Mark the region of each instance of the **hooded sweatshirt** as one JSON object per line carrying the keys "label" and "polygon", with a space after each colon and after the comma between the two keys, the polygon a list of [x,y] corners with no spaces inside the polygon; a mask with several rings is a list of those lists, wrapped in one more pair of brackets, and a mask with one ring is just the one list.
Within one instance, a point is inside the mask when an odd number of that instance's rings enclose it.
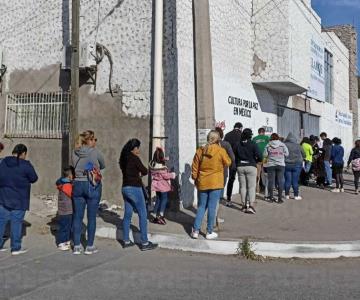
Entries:
{"label": "hooded sweatshirt", "polygon": [[297,140],[295,136],[291,133],[290,132],[285,141],[285,144],[288,149],[289,154],[285,159],[286,166],[293,166],[297,165],[302,164],[303,161],[305,157],[305,153],[303,149],[300,144],[297,143]]}
{"label": "hooded sweatshirt", "polygon": [[10,209],[21,210],[29,210],[30,198],[30,194],[31,184],[37,181],[38,177],[33,167],[29,161],[12,156],[10,156],[3,159],[0,164],[0,205]]}
{"label": "hooded sweatshirt", "polygon": [[344,163],[344,148],[340,145],[333,145],[332,147],[331,156],[331,160],[334,166],[335,165],[342,166]]}
{"label": "hooded sweatshirt", "polygon": [[273,140],[269,142],[269,143],[265,148],[264,153],[264,157],[267,158],[267,167],[280,166],[285,166],[285,159],[289,154],[289,153],[288,149],[284,143],[279,140]]}
{"label": "hooded sweatshirt", "polygon": [[154,166],[150,166],[150,172],[152,181],[151,182],[151,190],[157,192],[168,192],[172,190],[170,179],[175,179],[176,175],[174,172],[169,172],[168,168],[165,166],[161,164],[155,164]]}
{"label": "hooded sweatshirt", "polygon": [[90,162],[93,166],[101,170],[105,168],[105,164],[103,156],[97,148],[85,146],[83,146],[80,148],[75,150],[72,155],[72,164],[75,169],[75,181],[88,181],[88,177],[85,171]]}
{"label": "hooded sweatshirt", "polygon": [[207,190],[224,189],[224,168],[231,166],[231,160],[227,153],[225,149],[218,144],[210,144],[212,145],[207,145],[198,149],[195,154],[192,165],[192,178],[195,182],[196,186],[199,191]]}
{"label": "hooded sweatshirt", "polygon": [[258,145],[254,142],[250,140],[246,140],[244,141],[240,141],[236,149],[236,166],[239,167],[251,166],[256,167],[257,162],[261,162],[262,160],[262,154],[259,149]]}

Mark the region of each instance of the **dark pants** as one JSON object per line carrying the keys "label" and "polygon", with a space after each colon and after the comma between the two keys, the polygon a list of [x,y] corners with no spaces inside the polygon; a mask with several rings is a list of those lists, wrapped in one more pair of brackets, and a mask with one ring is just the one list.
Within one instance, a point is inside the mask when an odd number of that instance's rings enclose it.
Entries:
{"label": "dark pants", "polygon": [[353,171],[354,178],[354,182],[355,188],[357,191],[359,187],[360,171]]}
{"label": "dark pants", "polygon": [[230,201],[232,196],[233,186],[236,178],[237,170],[236,168],[229,170],[229,176],[227,186],[227,200]]}
{"label": "dark pants", "polygon": [[73,215],[71,214],[69,215],[59,215],[58,218],[58,226],[59,226],[58,230],[57,239],[57,243],[58,245],[62,243],[69,242],[71,238],[72,223]]}
{"label": "dark pants", "polygon": [[282,195],[284,184],[284,175],[285,167],[283,166],[272,166],[267,168],[268,178],[268,184],[269,196],[272,200],[273,196],[273,191],[276,181],[278,184],[278,200],[282,199]]}
{"label": "dark pants", "polygon": [[74,239],[74,246],[80,246],[81,235],[82,231],[82,224],[86,206],[87,208],[87,246],[91,247],[94,243],[96,228],[96,216],[98,211],[101,193],[102,186],[100,184],[95,187],[91,185],[88,181],[75,181],[73,189],[74,215],[73,221]]}
{"label": "dark pants", "polygon": [[336,183],[336,188],[343,188],[344,183],[343,174],[343,165],[341,164],[333,164],[333,173],[335,177]]}
{"label": "dark pants", "polygon": [[166,192],[156,192],[156,202],[154,208],[154,214],[155,212],[157,216],[164,216],[168,200],[168,193]]}
{"label": "dark pants", "polygon": [[22,226],[25,214],[25,210],[17,210],[5,208],[4,206],[0,205],[0,249],[3,248],[5,242],[4,237],[5,229],[9,220],[11,228],[10,232],[11,246],[11,251],[17,251],[21,249],[22,235]]}

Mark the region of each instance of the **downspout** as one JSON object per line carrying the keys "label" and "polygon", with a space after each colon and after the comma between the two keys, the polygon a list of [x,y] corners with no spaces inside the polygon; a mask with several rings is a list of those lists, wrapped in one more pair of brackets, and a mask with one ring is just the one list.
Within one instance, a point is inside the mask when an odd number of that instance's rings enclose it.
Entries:
{"label": "downspout", "polygon": [[162,139],[163,139],[161,130],[162,120],[162,88],[163,66],[163,0],[155,0],[155,32],[154,55],[154,63],[153,98],[153,118],[152,139],[152,143],[153,153],[157,147],[161,146]]}

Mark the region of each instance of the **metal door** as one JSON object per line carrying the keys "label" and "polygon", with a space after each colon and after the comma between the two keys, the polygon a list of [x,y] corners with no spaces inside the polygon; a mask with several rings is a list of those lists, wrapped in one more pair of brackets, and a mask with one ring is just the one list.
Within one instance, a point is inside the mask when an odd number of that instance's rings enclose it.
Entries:
{"label": "metal door", "polygon": [[290,132],[295,135],[298,139],[300,139],[301,129],[301,116],[299,111],[298,111],[283,107],[278,107],[278,131],[277,133],[281,136],[286,138],[287,136]]}

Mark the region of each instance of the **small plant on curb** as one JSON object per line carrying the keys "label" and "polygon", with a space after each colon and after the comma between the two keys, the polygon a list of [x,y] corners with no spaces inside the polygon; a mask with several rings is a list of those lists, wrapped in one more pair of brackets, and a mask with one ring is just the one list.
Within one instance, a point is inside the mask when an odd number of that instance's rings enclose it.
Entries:
{"label": "small plant on curb", "polygon": [[265,258],[261,256],[256,254],[255,253],[252,248],[252,244],[249,240],[248,238],[244,238],[242,242],[239,243],[239,247],[237,249],[237,255],[240,255],[245,258],[249,260],[263,261],[264,259]]}

